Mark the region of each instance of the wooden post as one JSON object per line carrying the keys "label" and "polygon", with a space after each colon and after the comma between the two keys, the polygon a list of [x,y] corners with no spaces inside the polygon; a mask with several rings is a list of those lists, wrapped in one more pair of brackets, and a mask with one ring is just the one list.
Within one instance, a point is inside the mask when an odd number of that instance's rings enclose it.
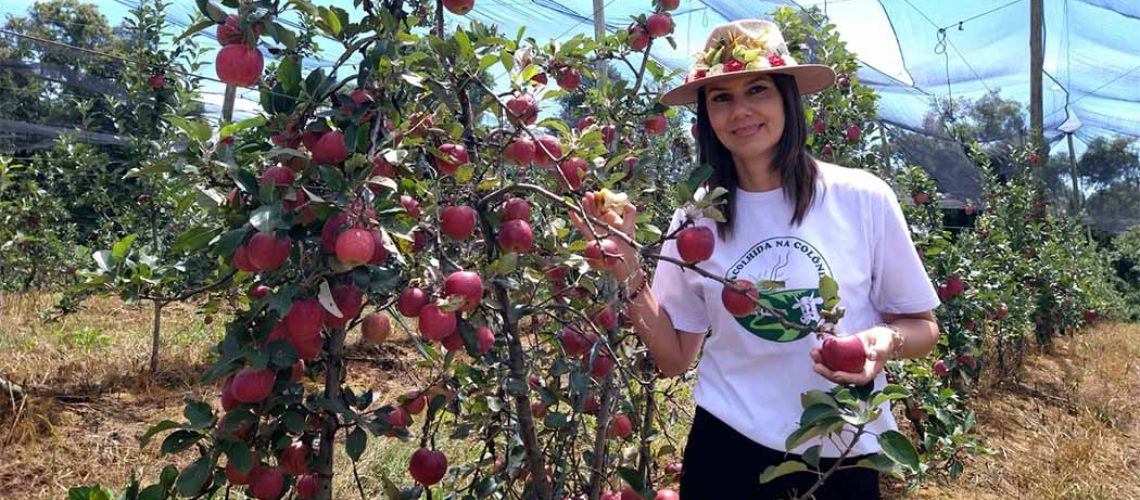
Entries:
{"label": "wooden post", "polygon": [[1030,107],[1031,129],[1031,139],[1035,151],[1043,161],[1049,155],[1044,141],[1043,124],[1043,58],[1044,54],[1043,43],[1043,0],[1030,0],[1030,46],[1031,68],[1030,78],[1031,88]]}
{"label": "wooden post", "polygon": [[236,87],[232,85],[227,85],[225,90],[222,114],[223,121],[228,123],[233,121],[233,111],[236,94]]}
{"label": "wooden post", "polygon": [[1071,187],[1073,191],[1072,208],[1072,213],[1074,217],[1078,217],[1081,205],[1081,196],[1079,178],[1079,170],[1076,163],[1073,142],[1073,132],[1066,133],[1070,164]]}
{"label": "wooden post", "polygon": [[[593,14],[595,34],[596,41],[599,41],[606,36],[604,5],[604,0],[593,0],[594,11]],[[603,87],[607,77],[607,65],[606,60],[602,59],[598,61],[597,69],[595,69],[597,77],[597,89]]]}

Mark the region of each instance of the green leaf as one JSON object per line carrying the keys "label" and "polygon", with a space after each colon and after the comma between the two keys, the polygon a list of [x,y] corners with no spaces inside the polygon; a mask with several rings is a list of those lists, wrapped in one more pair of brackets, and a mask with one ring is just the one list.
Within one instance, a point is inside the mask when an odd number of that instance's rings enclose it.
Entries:
{"label": "green leaf", "polygon": [[105,489],[99,486],[91,486],[87,487],[74,487],[68,490],[68,500],[111,500],[113,492]]}
{"label": "green leaf", "polygon": [[176,483],[177,490],[179,494],[187,497],[196,496],[201,492],[210,476],[211,463],[208,457],[203,456],[182,471]]}
{"label": "green leaf", "polygon": [[816,404],[805,410],[801,416],[800,423],[801,426],[807,426],[813,424],[822,418],[829,416],[837,416],[838,410],[831,406],[824,404]]}
{"label": "green leaf", "polygon": [[198,226],[187,230],[180,234],[172,246],[171,251],[175,253],[190,252],[201,250],[203,248],[220,233],[221,229],[202,226]]}
{"label": "green leaf", "polygon": [[153,436],[161,432],[181,427],[181,423],[170,420],[163,420],[146,431],[143,436],[139,439],[140,443],[140,447],[145,447]]}
{"label": "green leaf", "polygon": [[209,140],[212,134],[212,129],[209,124],[204,121],[198,120],[189,120],[183,117],[172,114],[163,115],[164,119],[187,134],[188,137],[198,142],[204,142]]}
{"label": "green leaf", "polygon": [[319,7],[318,11],[320,19],[316,24],[333,38],[337,38],[342,30],[341,21],[334,10],[324,7]]}
{"label": "green leaf", "polygon": [[220,237],[217,242],[217,254],[224,256],[231,256],[240,245],[245,236],[248,231],[248,227],[244,227],[233,230],[227,232]]}
{"label": "green leaf", "polygon": [[819,466],[819,462],[821,447],[820,445],[815,445],[805,450],[803,456],[804,462],[805,462],[813,467],[818,468]]}
{"label": "green leaf", "polygon": [[885,455],[893,461],[913,471],[919,470],[919,457],[913,445],[906,436],[896,431],[891,431],[887,431],[879,435],[878,441]]}
{"label": "green leaf", "polygon": [[195,429],[206,429],[212,426],[214,422],[214,417],[212,408],[208,404],[198,401],[187,404],[184,410],[184,415],[190,423],[191,427]]}
{"label": "green leaf", "polygon": [[273,28],[271,36],[288,49],[293,51],[296,47],[297,43],[296,36],[293,31],[283,26],[276,22],[271,23],[274,29]]}
{"label": "green leaf", "polygon": [[819,288],[821,297],[826,301],[838,297],[838,291],[839,287],[837,282],[830,276],[825,275],[820,278]]}
{"label": "green leaf", "polygon": [[882,454],[875,454],[861,460],[853,464],[857,467],[863,467],[873,469],[883,473],[892,473],[897,470],[897,466],[894,461]]}
{"label": "green leaf", "polygon": [[218,25],[226,20],[226,14],[223,10],[207,0],[196,0],[197,5],[201,13]]}
{"label": "green leaf", "polygon": [[255,227],[258,231],[266,233],[271,233],[279,227],[285,227],[281,214],[280,205],[274,204],[272,205],[263,205],[257,208],[250,216],[250,224]]}
{"label": "green leaf", "polygon": [[252,470],[254,463],[253,456],[247,444],[240,442],[230,442],[226,451],[226,455],[230,463],[234,465],[238,472],[247,473]]}
{"label": "green leaf", "polygon": [[136,499],[131,500],[166,500],[169,498],[168,491],[169,488],[165,488],[159,484],[153,484],[142,490]]}
{"label": "green leaf", "polygon": [[768,483],[779,477],[793,473],[807,471],[808,467],[805,463],[798,461],[787,461],[775,466],[769,466],[762,472],[759,479],[761,483]]}
{"label": "green leaf", "polygon": [[93,253],[93,259],[95,260],[96,264],[100,270],[106,273],[111,273],[115,265],[115,261],[110,250],[101,250]]}
{"label": "green leaf", "polygon": [[122,261],[126,256],[131,246],[137,238],[137,234],[131,233],[113,245],[112,250],[112,255],[116,261]]}
{"label": "green leaf", "polygon": [[569,427],[568,419],[566,414],[559,412],[551,412],[543,420],[544,425],[548,428],[555,429],[564,429]]}
{"label": "green leaf", "polygon": [[619,467],[618,472],[624,481],[632,488],[637,491],[644,490],[645,486],[642,476],[636,469],[625,467]]}
{"label": "green leaf", "polygon": [[385,494],[388,500],[403,500],[403,496],[400,489],[388,478],[386,474],[381,473],[381,477]]}
{"label": "green leaf", "polygon": [[169,435],[162,444],[160,451],[162,455],[180,452],[188,448],[201,439],[203,436],[199,433],[187,430],[179,430]]}
{"label": "green leaf", "polygon": [[838,408],[832,396],[826,392],[818,390],[812,390],[806,392],[801,395],[801,406],[806,409],[819,404],[830,406],[833,408]]}
{"label": "green leaf", "polygon": [[182,41],[203,30],[214,26],[218,23],[211,19],[206,18],[190,26],[171,43],[176,46]]}
{"label": "green leaf", "polygon": [[367,434],[364,429],[358,426],[346,436],[346,451],[348,455],[354,462],[359,460],[363,453],[367,442]]}
{"label": "green leaf", "polygon": [[266,119],[263,115],[258,115],[253,117],[242,120],[238,122],[225,125],[219,132],[219,137],[224,138],[232,135],[239,131],[262,126],[266,124]]}

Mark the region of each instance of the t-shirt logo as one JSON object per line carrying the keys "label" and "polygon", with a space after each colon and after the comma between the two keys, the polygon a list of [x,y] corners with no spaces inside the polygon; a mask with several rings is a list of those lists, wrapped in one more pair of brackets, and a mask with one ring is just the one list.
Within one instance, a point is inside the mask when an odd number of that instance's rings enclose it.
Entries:
{"label": "t-shirt logo", "polygon": [[[726,279],[746,279],[755,283],[760,292],[761,303],[781,312],[788,321],[816,328],[820,322],[819,308],[825,304],[818,287],[820,278],[825,275],[834,276],[827,262],[819,251],[809,243],[799,238],[791,237],[776,237],[760,241],[752,247],[727,270]],[[735,320],[748,331],[760,338],[777,342],[791,342],[804,337],[811,332],[786,328],[770,314],[758,309],[756,313]]]}

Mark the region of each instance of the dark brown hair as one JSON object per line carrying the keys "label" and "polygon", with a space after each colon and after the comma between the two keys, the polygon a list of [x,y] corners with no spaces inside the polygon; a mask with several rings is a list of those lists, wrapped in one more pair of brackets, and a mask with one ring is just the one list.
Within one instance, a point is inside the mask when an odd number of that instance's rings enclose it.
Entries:
{"label": "dark brown hair", "polygon": [[[794,226],[801,224],[816,195],[816,181],[819,176],[819,165],[806,151],[807,126],[801,95],[793,76],[774,74],[772,78],[781,96],[785,120],[783,133],[778,143],[773,165],[780,174],[786,199],[794,200],[795,208],[791,222]],[[727,203],[721,206],[726,222],[718,224],[718,233],[723,240],[732,237],[735,203],[734,197],[738,182],[734,161],[730,152],[716,136],[709,119],[706,102],[706,91],[703,87],[698,90],[697,105],[697,141],[699,163],[713,166],[714,171],[708,182],[709,191],[718,187],[724,187],[729,193],[724,197]]]}

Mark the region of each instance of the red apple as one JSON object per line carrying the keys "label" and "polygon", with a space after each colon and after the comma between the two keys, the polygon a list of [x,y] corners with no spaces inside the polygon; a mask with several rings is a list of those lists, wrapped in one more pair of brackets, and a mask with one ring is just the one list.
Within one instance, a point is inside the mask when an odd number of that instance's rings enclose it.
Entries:
{"label": "red apple", "polygon": [[861,128],[857,125],[850,125],[846,130],[847,141],[854,142],[859,140],[861,136]]}
{"label": "red apple", "polygon": [[586,353],[591,347],[593,343],[586,335],[572,327],[566,327],[558,334],[557,338],[567,355],[571,357],[576,357]]}
{"label": "red apple", "polygon": [[343,134],[342,132],[334,130],[321,134],[314,145],[310,148],[313,162],[320,164],[338,164],[344,161],[349,155]]}
{"label": "red apple", "polygon": [[956,357],[956,361],[960,364],[962,364],[970,367],[971,369],[976,371],[978,367],[976,359],[972,356],[968,354],[961,354]]}
{"label": "red apple", "polygon": [[655,500],[680,500],[679,492],[668,488],[663,488],[665,489],[658,490],[655,497]]}
{"label": "red apple", "polygon": [[292,367],[290,380],[295,383],[300,381],[304,377],[305,373],[305,363],[303,359],[299,359]]}
{"label": "red apple", "polygon": [[599,500],[621,500],[621,497],[619,493],[609,490],[605,490],[600,494]]}
{"label": "red apple", "polygon": [[955,274],[949,277],[946,284],[949,291],[952,295],[958,295],[963,293],[965,289],[965,284],[963,280],[960,276]]}
{"label": "red apple", "polygon": [[401,314],[407,317],[418,317],[422,309],[429,301],[429,296],[423,289],[416,287],[410,287],[403,290],[400,295],[397,302],[397,308]]}
{"label": "red apple", "polygon": [[585,251],[585,258],[592,269],[610,269],[619,263],[619,249],[617,243],[609,239],[593,240],[588,242]]}
{"label": "red apple", "polygon": [[457,271],[452,273],[446,278],[444,286],[444,293],[447,295],[460,295],[464,297],[466,303],[459,310],[463,312],[470,312],[476,310],[481,302],[484,289],[481,277],[477,273],[468,271]]}
{"label": "red apple", "polygon": [[456,313],[445,312],[441,310],[434,304],[427,304],[420,310],[418,326],[420,333],[426,338],[437,341],[441,341],[456,330],[457,324],[457,320]]}
{"label": "red apple", "polygon": [[599,353],[594,359],[593,363],[591,365],[591,374],[595,377],[605,377],[612,373],[615,363],[613,359],[607,355]]}
{"label": "red apple", "polygon": [[755,286],[755,284],[748,280],[735,280],[736,285],[745,289],[747,293],[740,293],[725,285],[721,295],[722,303],[728,312],[735,317],[743,317],[751,315],[757,307],[754,300],[759,298],[759,293]]}
{"label": "red apple", "polygon": [[[218,43],[223,46],[238,44],[245,44],[245,39],[244,34],[239,25],[240,21],[239,17],[235,15],[229,15],[223,23],[218,24],[216,32],[216,38]],[[260,25],[253,25],[252,34],[253,32],[253,41],[256,42],[260,34]]]}
{"label": "red apple", "polygon": [[548,407],[540,400],[536,400],[531,403],[531,409],[532,415],[536,418],[544,418],[548,413]]}
{"label": "red apple", "polygon": [[646,30],[639,25],[635,24],[628,27],[629,35],[629,43],[632,50],[637,52],[644,51],[648,46],[651,38]]}
{"label": "red apple", "polygon": [[408,426],[410,423],[410,418],[404,408],[398,407],[385,415],[385,420],[391,427],[400,428]]}
{"label": "red apple", "polygon": [[525,94],[511,98],[506,102],[506,106],[508,113],[508,120],[513,124],[517,126],[523,126],[535,124],[539,111],[539,106],[533,95]]}
{"label": "red apple", "polygon": [[314,474],[306,474],[299,477],[296,484],[296,493],[298,498],[303,499],[309,499],[317,497],[318,485],[317,476]]}
{"label": "red apple", "polygon": [[362,228],[352,228],[343,232],[337,237],[336,244],[336,256],[339,261],[349,267],[354,267],[366,263],[372,259],[375,244],[371,232]]}
{"label": "red apple", "polygon": [[669,11],[677,9],[681,0],[655,0],[655,3],[660,10],[665,11]]}
{"label": "red apple", "polygon": [[613,330],[617,325],[617,314],[608,306],[606,306],[591,317],[592,322],[604,331]]}
{"label": "red apple", "polygon": [[294,441],[285,448],[278,457],[278,466],[286,473],[290,475],[297,476],[305,474],[308,468],[308,457],[310,452],[310,448],[300,441]]}
{"label": "red apple", "polygon": [[626,167],[627,173],[627,178],[632,178],[634,174],[636,165],[637,165],[640,159],[636,156],[627,156],[623,161]]}
{"label": "red apple", "polygon": [[617,133],[617,129],[615,125],[611,124],[608,124],[602,127],[603,142],[608,146],[612,145],[616,139]]}
{"label": "red apple", "polygon": [[559,177],[559,184],[564,189],[576,190],[580,188],[588,172],[588,161],[575,157],[563,161],[559,164],[559,168],[562,174],[565,178]]}
{"label": "red apple", "polygon": [[254,84],[260,79],[264,66],[263,56],[259,50],[243,44],[226,45],[218,52],[215,62],[215,67],[218,78],[227,84],[239,87],[246,87]]}
{"label": "red apple", "polygon": [[1006,306],[1002,305],[998,310],[996,314],[996,319],[1003,319],[1007,317],[1008,315],[1008,310]]}
{"label": "red apple", "polygon": [[522,166],[528,165],[535,160],[536,150],[536,143],[528,138],[520,137],[509,144],[504,151],[505,158],[512,163]]}
{"label": "red apple", "polygon": [[450,12],[457,15],[464,15],[470,11],[474,5],[474,0],[444,0],[443,3],[444,7]]}
{"label": "red apple", "polygon": [[271,394],[275,378],[274,371],[267,369],[256,370],[248,367],[238,372],[234,377],[232,384],[232,391],[234,399],[241,403],[258,403],[264,400]]}
{"label": "red apple", "polygon": [[464,349],[464,342],[460,333],[456,331],[444,338],[441,342],[444,348],[448,351],[459,351]]}
{"label": "red apple", "polygon": [[829,158],[833,155],[833,149],[831,145],[829,144],[825,144],[821,150],[822,157]]}
{"label": "red apple", "polygon": [[665,132],[667,128],[667,118],[663,115],[654,115],[644,121],[644,127],[647,133],[651,135],[658,135]]}
{"label": "red apple", "polygon": [[860,337],[853,335],[828,336],[824,339],[821,349],[821,355],[824,365],[832,371],[854,373],[863,373],[867,359],[866,347]]}
{"label": "red apple", "polygon": [[914,193],[913,199],[914,203],[918,205],[924,204],[929,200],[929,196],[925,193],[921,192]]}
{"label": "red apple", "polygon": [[454,240],[461,241],[469,238],[473,234],[477,219],[477,214],[475,210],[468,206],[450,206],[442,209],[440,216],[440,227],[443,234]]}
{"label": "red apple", "polygon": [[559,72],[556,80],[558,85],[563,89],[569,91],[573,91],[577,89],[581,82],[581,77],[578,71],[571,67],[563,67]]}
{"label": "red apple", "polygon": [[615,437],[622,439],[628,438],[632,432],[632,423],[629,418],[629,417],[623,414],[618,414],[613,417],[608,432],[608,436],[612,438]]}
{"label": "red apple", "polygon": [[411,415],[417,415],[425,409],[426,403],[426,398],[423,394],[419,394],[415,391],[407,392],[404,397],[407,401],[400,406]]}
{"label": "red apple", "polygon": [[287,332],[290,337],[303,338],[319,335],[324,324],[325,316],[325,308],[315,299],[297,299],[292,302],[290,309],[282,320]]}
{"label": "red apple", "polygon": [[538,167],[549,167],[554,165],[555,160],[560,159],[563,154],[559,141],[556,137],[550,136],[540,136],[537,140],[534,162]]}
{"label": "red apple", "polygon": [[406,195],[401,195],[399,200],[401,205],[409,215],[414,219],[418,219],[421,214],[421,208],[419,202],[410,196]]}
{"label": "red apple", "polygon": [[500,247],[504,252],[521,254],[529,252],[533,245],[534,237],[532,229],[527,221],[519,219],[511,219],[503,223],[500,228],[497,238]]}
{"label": "red apple", "polygon": [[415,481],[426,486],[430,486],[436,484],[443,478],[447,471],[448,463],[445,455],[441,452],[437,450],[430,450],[426,448],[420,448],[413,453],[410,461],[409,468],[409,472]]}
{"label": "red apple", "polygon": [[944,377],[949,376],[950,373],[948,369],[947,369],[943,360],[937,360],[933,366],[933,371],[936,375],[940,377]]}
{"label": "red apple", "polygon": [[285,483],[285,479],[283,471],[278,467],[271,467],[263,465],[257,465],[250,474],[249,481],[249,491],[259,500],[276,500],[283,494]]}
{"label": "red apple", "polygon": [[256,269],[260,271],[274,271],[287,261],[292,250],[292,240],[287,236],[283,238],[277,238],[275,234],[258,232],[248,241],[248,262]]}
{"label": "red apple", "polygon": [[360,314],[364,302],[363,292],[358,288],[352,284],[339,284],[332,288],[331,293],[335,303],[342,314],[341,318],[336,317],[326,310],[325,313],[325,324],[331,328],[343,328]]}
{"label": "red apple", "polygon": [[437,149],[442,153],[443,157],[437,157],[435,163],[440,172],[446,175],[452,175],[462,166],[469,163],[469,156],[465,146],[447,143],[442,145]]}
{"label": "red apple", "polygon": [[568,274],[569,270],[566,266],[555,266],[549,268],[544,271],[544,276],[549,280],[553,282],[560,282],[564,280]]}
{"label": "red apple", "polygon": [[683,464],[680,462],[671,462],[665,467],[664,471],[667,476],[670,476],[674,479],[678,479],[682,472],[683,468]]}
{"label": "red apple", "polygon": [[643,500],[645,499],[632,489],[632,487],[627,485],[624,488],[621,493],[620,500]]}
{"label": "red apple", "polygon": [[838,84],[843,88],[849,88],[851,84],[850,78],[846,73],[842,73],[838,75],[837,80]]}
{"label": "red apple", "polygon": [[579,119],[576,124],[576,128],[580,131],[590,127],[596,123],[596,119],[592,116],[588,116]]}
{"label": "red apple", "polygon": [[813,128],[816,134],[824,134],[827,128],[826,123],[822,120],[816,120],[813,124]]}
{"label": "red apple", "polygon": [[673,29],[673,20],[669,14],[661,13],[656,13],[649,16],[646,22],[646,31],[650,37],[657,38],[669,34]]}
{"label": "red apple", "polygon": [[588,414],[596,414],[600,408],[600,404],[595,394],[591,393],[587,395],[585,400],[583,404],[583,411]]}
{"label": "red apple", "polygon": [[478,351],[480,355],[486,354],[493,346],[495,342],[494,332],[486,326],[480,326],[476,327],[476,336],[478,347]]}
{"label": "red apple", "polygon": [[514,197],[507,200],[504,205],[502,211],[502,218],[504,221],[513,220],[518,220],[529,221],[531,217],[531,204],[524,198],[520,198]]}
{"label": "red apple", "polygon": [[226,464],[225,470],[225,474],[228,482],[233,485],[244,485],[248,484],[252,470],[241,473],[237,468],[235,464],[231,461]]}
{"label": "red apple", "polygon": [[376,344],[381,343],[387,338],[390,333],[391,329],[390,321],[387,315],[382,313],[373,313],[364,318],[362,326],[362,339],[370,343]]}
{"label": "red apple", "polygon": [[295,181],[295,173],[291,170],[283,166],[277,165],[267,169],[261,176],[259,180],[261,185],[273,185],[276,187],[285,187],[293,185]]}
{"label": "red apple", "polygon": [[713,232],[710,228],[702,226],[691,226],[681,231],[677,237],[677,250],[682,260],[688,263],[701,262],[708,260],[712,255],[715,243],[715,238]]}
{"label": "red apple", "polygon": [[387,249],[384,245],[384,240],[383,235],[379,230],[375,230],[370,231],[372,237],[373,245],[372,258],[366,263],[370,265],[376,265],[385,263],[388,259],[389,253]]}

